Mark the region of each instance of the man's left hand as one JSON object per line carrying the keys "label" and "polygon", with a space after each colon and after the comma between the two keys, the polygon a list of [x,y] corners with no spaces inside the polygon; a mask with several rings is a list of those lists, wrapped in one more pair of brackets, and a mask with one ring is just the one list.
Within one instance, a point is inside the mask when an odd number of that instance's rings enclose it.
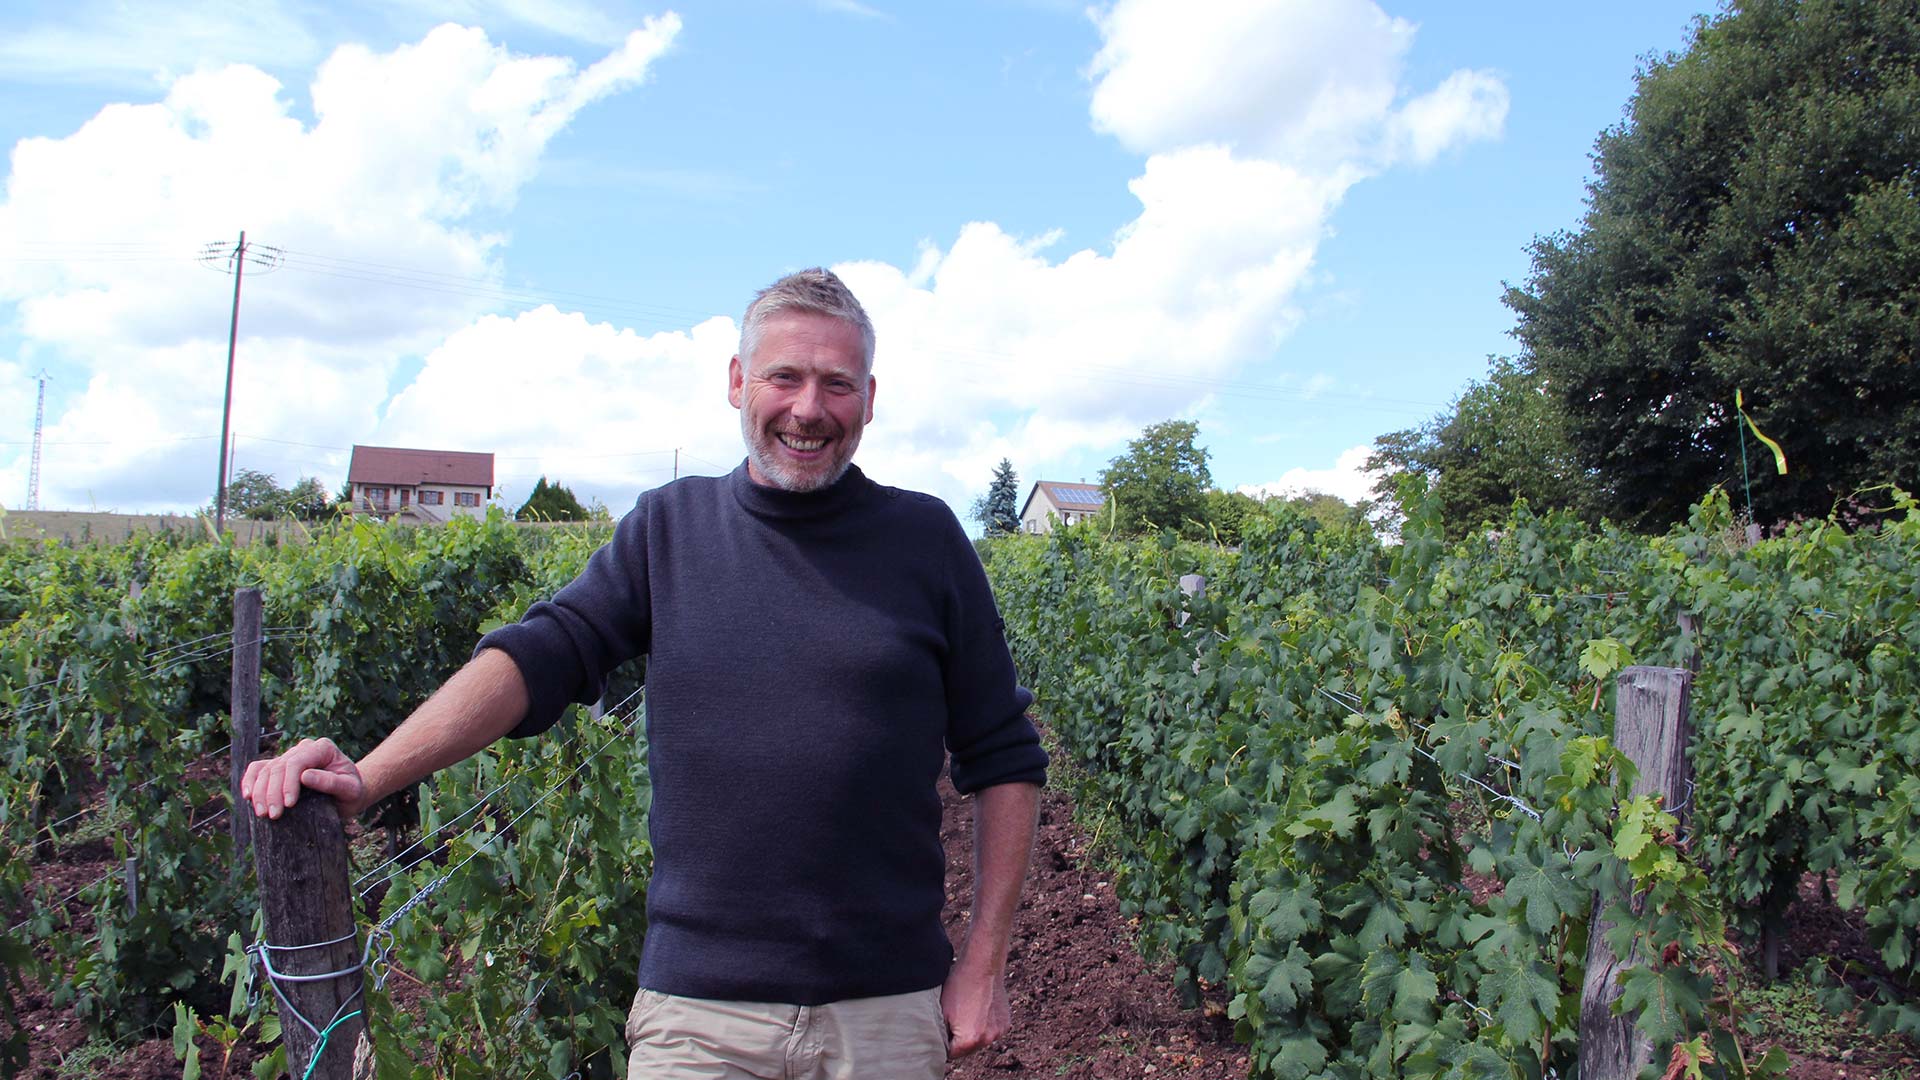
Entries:
{"label": "man's left hand", "polygon": [[1003,972],[974,970],[963,958],[955,963],[943,987],[941,1002],[948,1029],[948,1053],[950,1058],[956,1059],[978,1051],[1006,1034],[1011,1025],[1010,1012]]}

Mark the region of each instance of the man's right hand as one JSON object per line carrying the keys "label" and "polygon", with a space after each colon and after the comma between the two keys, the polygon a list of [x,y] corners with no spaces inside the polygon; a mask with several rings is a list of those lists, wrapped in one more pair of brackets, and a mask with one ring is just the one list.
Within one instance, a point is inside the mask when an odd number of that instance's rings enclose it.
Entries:
{"label": "man's right hand", "polygon": [[354,761],[341,752],[330,739],[305,739],[278,757],[254,761],[247,766],[241,784],[242,798],[250,801],[256,816],[276,819],[297,802],[304,787],[332,796],[343,819],[355,818],[365,807],[366,786]]}

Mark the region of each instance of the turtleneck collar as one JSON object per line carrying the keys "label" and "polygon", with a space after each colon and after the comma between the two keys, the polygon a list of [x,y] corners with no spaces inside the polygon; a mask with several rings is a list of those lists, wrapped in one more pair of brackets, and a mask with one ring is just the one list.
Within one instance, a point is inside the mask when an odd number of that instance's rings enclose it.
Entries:
{"label": "turtleneck collar", "polygon": [[751,514],[766,518],[800,520],[826,517],[849,508],[872,484],[856,465],[849,465],[847,470],[835,483],[817,491],[798,492],[762,485],[751,478],[744,460],[728,477],[728,484],[740,505]]}

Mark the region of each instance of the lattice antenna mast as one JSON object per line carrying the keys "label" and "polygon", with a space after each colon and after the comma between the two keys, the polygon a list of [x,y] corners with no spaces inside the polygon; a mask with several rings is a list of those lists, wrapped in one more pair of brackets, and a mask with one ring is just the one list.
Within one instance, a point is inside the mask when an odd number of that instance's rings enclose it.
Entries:
{"label": "lattice antenna mast", "polygon": [[234,367],[242,277],[245,267],[250,264],[259,272],[270,272],[284,264],[284,251],[280,248],[257,244],[249,246],[243,229],[236,244],[214,242],[204,245],[199,262],[222,273],[231,272],[235,279],[233,296],[216,495],[216,533],[223,531],[228,481],[230,420],[231,416]]}
{"label": "lattice antenna mast", "polygon": [[44,369],[36,377],[38,381],[38,394],[31,452],[29,487],[26,509],[32,512],[39,509],[39,493],[42,450],[45,392],[50,376]]}

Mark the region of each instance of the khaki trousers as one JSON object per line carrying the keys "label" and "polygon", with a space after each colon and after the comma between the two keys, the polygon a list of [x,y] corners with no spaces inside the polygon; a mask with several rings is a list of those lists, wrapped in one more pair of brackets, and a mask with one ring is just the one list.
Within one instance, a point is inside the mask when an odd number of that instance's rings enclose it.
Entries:
{"label": "khaki trousers", "polygon": [[716,1001],[671,996],[642,988],[636,996],[624,1031],[630,1048],[627,1080],[694,1078],[698,1080],[940,1080],[946,1060],[946,1027],[940,1004],[940,987],[923,991],[808,1006],[753,1002]]}

